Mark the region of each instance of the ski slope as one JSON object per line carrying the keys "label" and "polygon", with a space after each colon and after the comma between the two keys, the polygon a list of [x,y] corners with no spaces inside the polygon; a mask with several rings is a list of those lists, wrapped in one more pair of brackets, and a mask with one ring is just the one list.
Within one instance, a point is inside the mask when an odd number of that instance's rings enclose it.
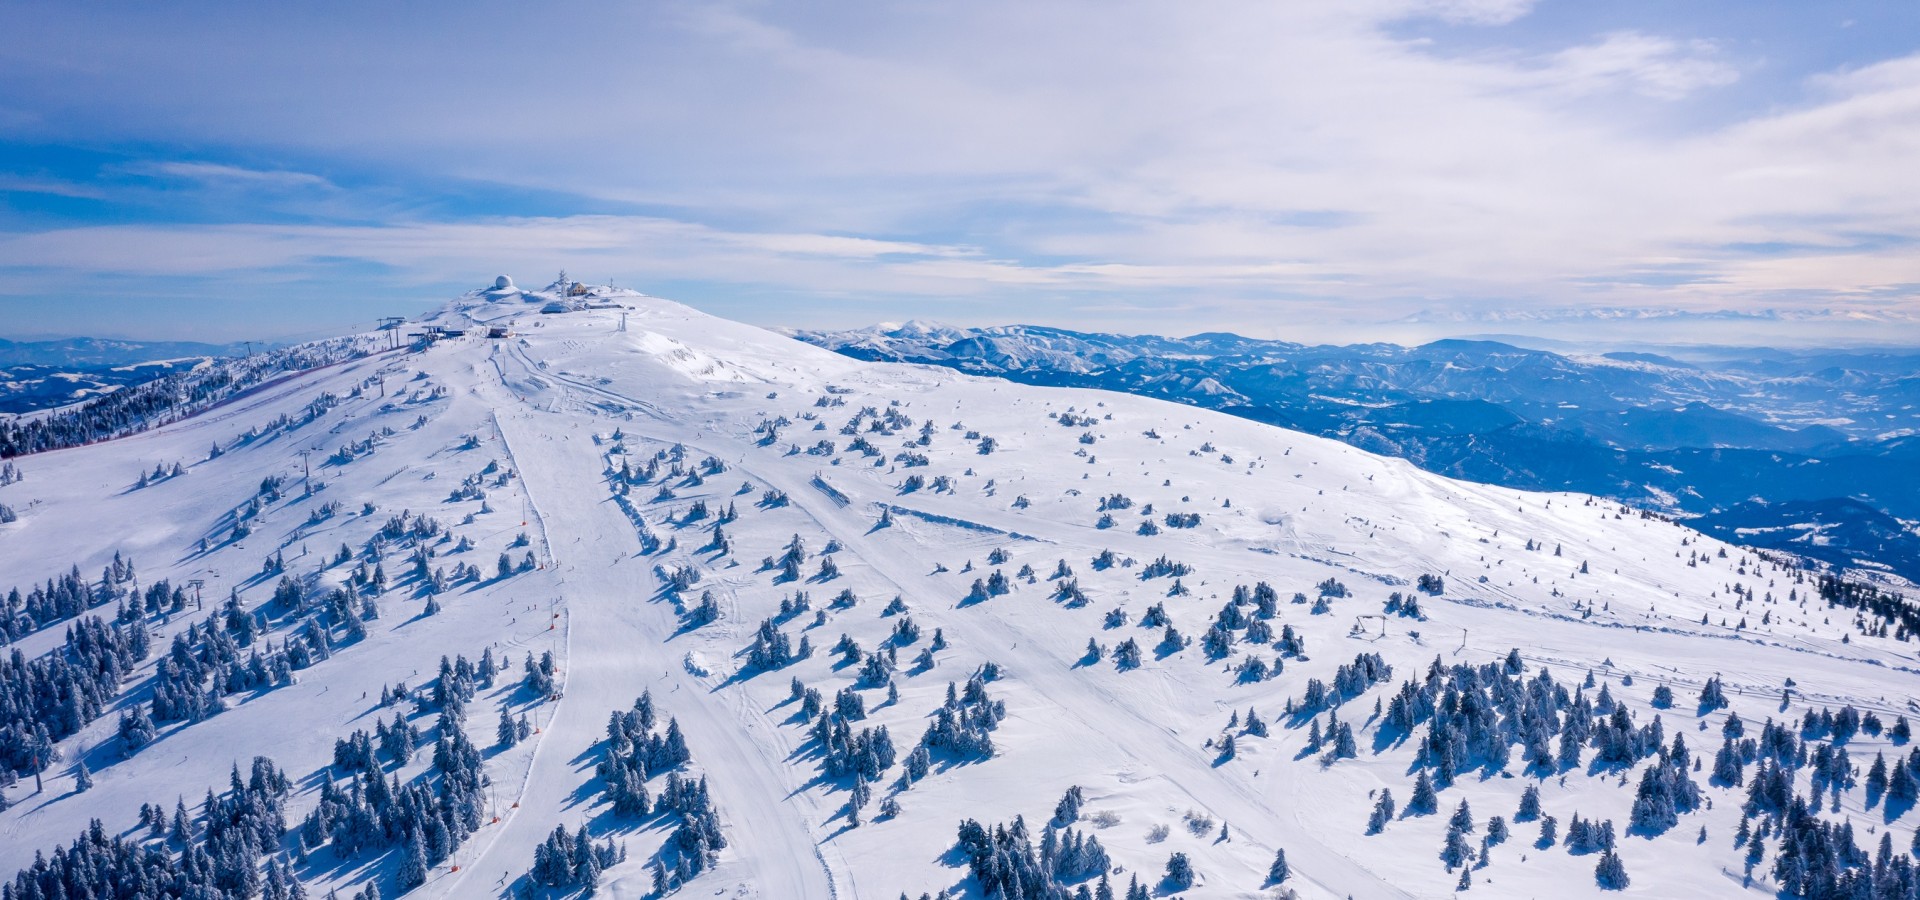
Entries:
{"label": "ski slope", "polygon": [[[1411,788],[1415,740],[1377,742],[1371,702],[1432,664],[1500,662],[1513,650],[1572,685],[1589,671],[1643,723],[1656,714],[1709,762],[1729,710],[1754,726],[1845,703],[1888,719],[1907,712],[1920,666],[1908,641],[1863,633],[1851,611],[1820,603],[1804,573],[1666,522],[1579,495],[1528,493],[1451,481],[1337,443],[1161,401],[1093,391],[1032,388],[927,367],[864,363],[660,299],[603,289],[603,308],[540,316],[533,305],[462,298],[428,321],[454,328],[511,325],[508,339],[461,338],[310,372],[190,420],[113,442],[19,459],[27,480],[0,489],[22,519],[0,527],[0,585],[32,585],[67,571],[98,572],[118,551],[136,562],[141,581],[201,579],[208,610],[234,590],[251,607],[273,594],[261,560],[280,552],[290,573],[335,585],[342,573],[319,563],[340,544],[358,546],[400,509],[430,514],[476,546],[466,557],[490,573],[497,553],[534,553],[535,570],[453,587],[430,617],[418,587],[395,577],[366,639],[299,673],[297,683],[228,699],[232,709],[195,724],[165,723],[158,741],[122,759],[109,713],[66,740],[38,795],[27,781],[5,791],[0,866],[10,872],[100,820],[130,830],[141,802],[191,801],[257,754],[302,779],[291,805],[311,804],[338,737],[371,724],[383,686],[429,682],[442,656],[492,650],[512,665],[472,706],[467,731],[486,748],[501,704],[529,716],[539,733],[488,758],[488,821],[409,897],[507,896],[526,876],[536,845],[560,823],[626,842],[630,856],[601,879],[603,896],[650,896],[648,862],[667,830],[611,814],[593,769],[608,717],[646,690],[682,727],[729,837],[714,866],[680,890],[703,896],[798,898],[979,895],[953,845],[961,820],[1041,826],[1070,785],[1085,790],[1083,821],[1112,855],[1115,884],[1158,884],[1169,853],[1187,853],[1199,878],[1181,897],[1429,897],[1453,895],[1458,877],[1437,859],[1452,806],[1511,816],[1523,784],[1537,784],[1548,812],[1626,821],[1635,793],[1629,772],[1471,773],[1440,792],[1441,812],[1364,833],[1374,790]],[[904,759],[949,689],[991,661],[1003,672],[987,689],[1007,706],[991,759],[937,758],[928,777],[900,790],[897,764],[873,788],[902,811],[847,819],[848,781],[827,776],[789,686],[794,678],[832,698],[857,676],[830,648],[843,633],[867,652],[883,647],[903,614],[882,611],[897,596],[924,634],[946,638],[931,670],[909,665],[929,637],[899,650],[898,701],[865,687],[866,726],[887,725]],[[1638,897],[1773,895],[1767,864],[1746,876],[1734,835],[1742,789],[1704,786],[1709,803],[1660,836],[1623,835],[1618,846]],[[1273,648],[1238,641],[1224,659],[1207,659],[1198,639],[1238,586],[1266,581],[1281,593],[1277,618],[1306,640],[1278,676],[1246,684],[1234,667]],[[1532,847],[1535,826],[1521,825],[1474,875],[1472,890],[1500,896],[1599,896],[1593,856]],[[1378,653],[1395,672],[1339,711],[1359,731],[1360,755],[1324,765],[1284,706],[1358,653]],[[743,656],[757,626],[798,590],[821,612],[781,624],[814,653],[776,671],[756,671]],[[302,872],[311,890],[391,888],[393,859],[336,860],[322,847]],[[621,485],[614,473],[677,451],[689,466],[709,458],[725,467],[702,481]],[[1829,814],[1910,844],[1913,817],[1888,821],[1855,789]],[[522,656],[556,656],[563,686],[554,700],[515,691]],[[1384,601],[1430,573],[1446,580],[1420,620],[1382,614]],[[231,516],[272,475],[287,482],[241,540],[229,540]],[[1217,758],[1229,717],[1255,707],[1273,725],[1269,737],[1240,736],[1233,759]],[[694,502],[737,507],[726,552],[710,544],[712,518],[687,520]],[[479,501],[448,496],[490,460],[513,476]],[[1107,650],[1131,636],[1147,651],[1138,669],[1087,658],[1090,637]],[[1157,602],[1192,645],[1157,649],[1161,630],[1135,624]],[[764,566],[798,535],[808,549],[799,581]],[[1349,589],[1320,612],[1287,599],[1332,579]],[[1064,560],[1089,602],[1062,603],[1048,574]],[[1718,674],[1732,708],[1697,715],[1692,700]],[[1891,739],[1862,733],[1848,744],[1859,769]],[[1009,592],[969,602],[970,585],[1000,569]],[[720,618],[693,626],[682,613],[709,591]],[[281,415],[298,422],[324,392],[341,400],[304,424],[266,428]],[[59,645],[58,625],[17,643],[30,656]],[[186,474],[134,488],[141,472],[177,460]],[[664,576],[685,566],[700,577],[676,602]],[[1140,575],[1161,556],[1191,568],[1177,579]],[[1267,865],[1284,847],[1293,876],[1267,885]],[[1118,493],[1132,501],[1102,528],[1100,499]],[[336,465],[334,451],[372,436],[373,451]],[[84,758],[97,782],[73,793],[73,762]],[[155,626],[162,636],[202,617],[195,610]],[[1672,710],[1649,705],[1662,683],[1681,699]],[[142,702],[139,672],[116,703]],[[1092,558],[1110,548],[1120,564],[1096,571]],[[341,512],[314,523],[313,508],[331,500]],[[1192,528],[1165,524],[1167,514],[1199,516]],[[863,436],[880,455],[850,449]]]}

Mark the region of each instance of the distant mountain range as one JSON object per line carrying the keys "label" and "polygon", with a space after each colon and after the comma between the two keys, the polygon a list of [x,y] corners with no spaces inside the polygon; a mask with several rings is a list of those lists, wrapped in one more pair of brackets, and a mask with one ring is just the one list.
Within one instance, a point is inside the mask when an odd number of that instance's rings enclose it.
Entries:
{"label": "distant mountain range", "polygon": [[794,337],[856,358],[931,364],[1033,384],[1091,387],[1164,398],[1339,439],[1369,451],[1398,456],[1443,475],[1521,488],[1590,492],[1695,520],[1691,524],[1740,543],[1786,549],[1842,566],[1887,571],[1920,581],[1920,452],[1920,353],[1821,351],[1702,347],[1656,352],[1559,353],[1482,340],[1444,340],[1412,348],[1388,344],[1308,345],[1213,332],[1182,338],[1087,333],[1029,325],[966,329],[909,323],[843,331],[794,331]]}
{"label": "distant mountain range", "polygon": [[[244,343],[155,342],[79,337],[34,341],[14,341],[0,338],[0,366],[38,365],[72,367],[118,366],[164,360],[244,355],[248,348]],[[255,341],[254,350],[264,346]]]}
{"label": "distant mountain range", "polygon": [[67,405],[194,367],[207,359],[244,355],[248,348],[243,344],[213,344],[193,342],[146,342],[81,337],[34,341],[0,340],[0,414],[26,412]]}

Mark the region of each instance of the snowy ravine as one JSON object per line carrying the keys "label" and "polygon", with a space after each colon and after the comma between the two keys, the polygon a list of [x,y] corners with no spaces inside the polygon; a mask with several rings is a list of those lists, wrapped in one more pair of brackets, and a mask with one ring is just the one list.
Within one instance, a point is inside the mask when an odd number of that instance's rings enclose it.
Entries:
{"label": "snowy ravine", "polygon": [[[0,789],[0,877],[17,896],[50,896],[48,871],[11,876],[89,832],[92,854],[151,852],[149,873],[216,846],[218,896],[358,895],[448,897],[605,895],[824,898],[1099,896],[1099,887],[1192,897],[1679,896],[1912,896],[1916,782],[1904,729],[1919,671],[1905,602],[1824,585],[1818,574],[1583,495],[1526,493],[1452,481],[1333,442],[1171,403],[1093,391],[1026,387],[928,367],[866,363],[634,292],[602,289],[567,313],[541,314],[546,292],[470,294],[423,322],[464,332],[424,348],[387,350],[272,383],[180,422],[99,444],[20,457],[0,482],[0,598],[15,585],[0,756],[19,780]],[[1369,827],[1385,790],[1394,809]]]}

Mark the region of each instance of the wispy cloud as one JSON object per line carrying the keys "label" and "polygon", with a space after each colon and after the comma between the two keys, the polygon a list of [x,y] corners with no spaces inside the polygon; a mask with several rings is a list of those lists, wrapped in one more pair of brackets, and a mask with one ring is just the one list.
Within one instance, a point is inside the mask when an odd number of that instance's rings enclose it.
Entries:
{"label": "wispy cloud", "polygon": [[108,191],[100,187],[57,179],[28,177],[0,174],[0,193],[23,193],[87,199],[101,199],[108,196]]}
{"label": "wispy cloud", "polygon": [[1660,99],[1678,99],[1701,90],[1731,84],[1740,77],[1737,68],[1723,60],[1716,44],[1703,40],[1682,41],[1635,32],[1615,32],[1594,43],[1567,48],[1554,53],[1537,74],[1543,84],[1577,94],[1622,88]]}
{"label": "wispy cloud", "polygon": [[[194,148],[124,166],[116,174],[219,197],[188,224],[98,225],[5,221],[0,270],[275,280],[347,259],[391,278],[467,283],[501,269],[603,268],[635,281],[901,303],[893,318],[938,311],[953,298],[995,298],[978,313],[1185,304],[1214,311],[1208,326],[1247,327],[1309,315],[1387,322],[1436,305],[1470,310],[1585,305],[1703,310],[1917,303],[1920,185],[1920,55],[1854,61],[1728,101],[1774,61],[1744,44],[1658,19],[1591,33],[1527,31],[1529,0],[1359,0],[1335,5],[1239,1],[1182,6],[1084,0],[983,0],[982,4],[841,6],[720,3],[485,8],[456,22],[418,10],[349,5],[324,17],[276,6],[244,20],[128,6],[111,17],[33,6],[0,39],[0,107],[19,110],[19,140]],[[97,51],[52,72],[32,64],[32,47],[84,39]],[[410,184],[460,182],[457,205],[406,196]],[[503,63],[531,47],[564,49],[569,66]],[[784,304],[758,312],[798,322],[816,306]],[[1406,22],[1439,23],[1438,37],[1408,38]],[[378,201],[345,175],[384,182]],[[1471,49],[1447,44],[1463,28],[1479,37]],[[562,198],[532,210],[505,197]]]}
{"label": "wispy cloud", "polygon": [[186,180],[211,184],[235,184],[253,187],[334,189],[334,185],[327,179],[311,173],[283,170],[267,170],[203,161],[157,160],[124,165],[121,169],[132,174]]}

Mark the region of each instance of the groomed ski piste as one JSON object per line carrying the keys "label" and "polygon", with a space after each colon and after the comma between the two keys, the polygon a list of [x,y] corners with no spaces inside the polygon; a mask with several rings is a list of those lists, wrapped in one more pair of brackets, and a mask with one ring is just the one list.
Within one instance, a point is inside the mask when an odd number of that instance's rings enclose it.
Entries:
{"label": "groomed ski piste", "polygon": [[[311,371],[188,419],[123,439],[14,459],[24,479],[0,488],[19,520],[0,527],[0,589],[43,587],[73,570],[114,602],[26,629],[8,650],[29,661],[59,651],[78,618],[147,629],[152,647],[97,709],[75,700],[55,759],[0,791],[0,871],[8,879],[101,824],[105,835],[180,856],[180,838],[139,822],[142,803],[200,818],[204,798],[263,756],[286,774],[285,833],[258,849],[275,880],[291,871],[309,896],[575,896],[588,888],[536,867],[536,849],[561,826],[619,849],[587,874],[600,896],[827,898],[1073,896],[1082,888],[1194,897],[1763,896],[1824,891],[1833,877],[1908,886],[1917,812],[1868,782],[1875,754],[1908,779],[1903,728],[1920,663],[1898,620],[1828,602],[1813,573],[1601,500],[1458,483],[1333,442],[1171,403],[1105,392],[1027,387],[928,367],[865,363],[635,292],[605,288],[564,312],[542,315],[538,291],[500,303],[476,291],[422,322],[464,334]],[[379,756],[371,780],[434,785],[443,659],[491,653],[501,672],[458,704],[485,776],[471,833],[433,837],[421,884],[414,831],[343,848],[302,824],[329,786],[360,785],[335,742],[405,717],[424,737],[411,758]],[[177,636],[219,614],[213,627],[274,649],[309,627],[330,630],[329,653],[228,691],[206,681],[225,709],[156,723],[150,740],[123,739],[121,714],[153,705],[155,672]],[[646,791],[703,778],[722,841],[688,838],[687,812],[614,810],[604,775],[610,717],[645,695],[692,757],[645,764]],[[1582,714],[1578,741],[1548,734],[1544,760],[1518,731],[1429,751],[1435,712],[1467,721],[1462,696],[1507,676],[1523,693],[1540,678],[1554,730]],[[1735,751],[1742,785],[1711,778],[1733,713],[1751,741],[1771,719],[1802,743]],[[1656,765],[1691,779],[1699,799],[1657,809],[1637,824],[1643,772]],[[978,858],[960,837],[968,819],[1007,841],[1030,840],[1048,874],[1029,881],[1017,846]],[[1801,862],[1776,867],[1784,843],[1814,822],[1844,824],[1859,853],[1792,846]],[[1790,795],[1752,802],[1747,785],[1785,759]],[[161,581],[195,599],[183,608],[123,607]],[[1411,693],[1411,729],[1397,728],[1391,703]],[[1406,808],[1430,775],[1434,812]],[[503,707],[525,736],[496,741]],[[1539,816],[1518,815],[1527,787],[1538,789]],[[551,653],[551,685],[524,673]],[[1396,809],[1370,829],[1383,790]],[[1504,723],[1526,700],[1479,716]],[[1596,872],[1616,856],[1628,879]]]}

